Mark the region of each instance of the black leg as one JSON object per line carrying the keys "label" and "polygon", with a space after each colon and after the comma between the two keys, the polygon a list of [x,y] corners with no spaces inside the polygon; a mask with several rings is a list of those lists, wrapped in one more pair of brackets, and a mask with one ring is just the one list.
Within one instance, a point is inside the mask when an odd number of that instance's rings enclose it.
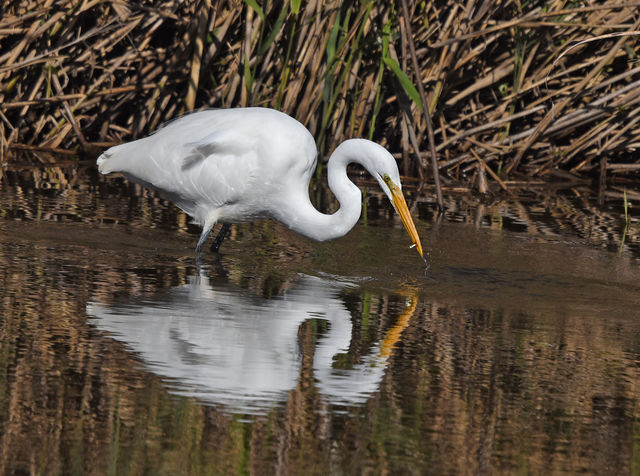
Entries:
{"label": "black leg", "polygon": [[224,239],[230,231],[231,225],[227,223],[223,223],[221,228],[219,232],[211,246],[210,250],[213,252],[218,252],[221,245]]}

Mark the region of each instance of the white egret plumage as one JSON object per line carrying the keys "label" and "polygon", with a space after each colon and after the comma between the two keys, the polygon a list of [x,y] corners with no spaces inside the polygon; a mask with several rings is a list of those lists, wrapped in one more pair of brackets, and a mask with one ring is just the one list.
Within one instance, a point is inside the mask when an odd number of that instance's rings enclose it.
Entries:
{"label": "white egret plumage", "polygon": [[265,108],[238,108],[210,110],[193,113],[175,120],[148,137],[110,148],[96,160],[101,173],[121,172],[130,180],[158,191],[192,217],[203,229],[195,251],[200,251],[213,226],[218,222],[227,224],[265,218],[274,218],[296,232],[319,241],[341,237],[351,230],[360,217],[362,205],[361,191],[347,176],[346,169],[349,163],[359,163],[374,177],[393,204],[419,253],[423,255],[419,236],[402,194],[399,172],[395,160],[384,147],[365,139],[348,139],[335,149],[328,162],[328,184],[340,204],[339,210],[332,214],[324,214],[315,209],[309,198],[309,183],[316,166],[316,144],[311,134],[300,122],[281,112]]}
{"label": "white egret plumage", "polygon": [[335,405],[350,405],[363,404],[379,389],[391,351],[416,310],[417,298],[411,298],[395,323],[367,347],[361,348],[359,359],[347,366],[335,366],[340,354],[353,353],[352,342],[360,341],[351,324],[356,319],[348,309],[341,293],[348,288],[357,289],[356,283],[333,277],[298,276],[286,293],[266,299],[220,280],[213,282],[203,273],[197,276],[189,276],[186,284],[157,291],[141,300],[134,297],[109,304],[92,301],[87,303],[86,310],[91,324],[127,345],[144,364],[146,368],[165,379],[170,392],[198,398],[207,403],[224,406],[231,413],[266,414],[275,404],[287,402],[303,373],[303,357],[300,339],[300,326],[311,318],[328,322],[327,330],[318,333],[312,354],[313,385],[328,403]]}

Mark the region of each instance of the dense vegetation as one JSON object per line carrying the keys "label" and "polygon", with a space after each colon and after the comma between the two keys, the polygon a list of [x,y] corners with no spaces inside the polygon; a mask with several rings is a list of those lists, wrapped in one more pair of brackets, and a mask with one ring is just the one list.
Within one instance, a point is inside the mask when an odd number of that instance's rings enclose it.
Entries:
{"label": "dense vegetation", "polygon": [[[404,174],[422,177],[428,166],[429,149],[424,109],[431,115],[440,171],[445,179],[468,179],[477,173],[502,186],[521,175],[545,179],[560,175],[577,179],[613,173],[635,174],[640,167],[635,150],[640,144],[640,64],[636,53],[640,30],[640,2],[532,1],[408,1],[407,17],[400,2],[280,1],[161,1],[157,2],[16,0],[7,3],[0,24],[0,150],[2,162],[10,162],[18,150],[36,151],[32,159],[46,162],[58,160],[44,152],[81,153],[93,158],[99,149],[149,133],[173,117],[204,107],[269,106],[289,112],[311,129],[323,156],[346,137],[365,136],[382,143],[402,159]],[[420,84],[424,85],[426,108],[422,107]],[[417,73],[412,60],[412,49],[419,66]]]}

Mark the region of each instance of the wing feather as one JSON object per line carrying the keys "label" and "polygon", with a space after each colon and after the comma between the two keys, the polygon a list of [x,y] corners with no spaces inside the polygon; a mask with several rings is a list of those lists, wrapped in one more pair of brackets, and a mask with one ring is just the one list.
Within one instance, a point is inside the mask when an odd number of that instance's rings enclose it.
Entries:
{"label": "wing feather", "polygon": [[227,128],[223,130],[218,130],[198,141],[185,144],[185,156],[182,164],[181,169],[185,170],[202,161],[210,157],[223,155],[238,156],[249,152],[255,148],[255,141],[248,138],[246,134],[240,135],[239,131]]}
{"label": "wing feather", "polygon": [[133,181],[158,191],[202,224],[211,210],[225,208],[230,215],[226,218],[233,221],[244,220],[268,216],[269,193],[277,193],[289,187],[287,181],[296,181],[296,186],[305,187],[315,164],[315,142],[304,126],[282,113],[268,109],[252,108],[246,109],[211,110],[190,114],[170,123],[149,137],[111,148],[98,159],[99,170],[103,173],[120,172]]}

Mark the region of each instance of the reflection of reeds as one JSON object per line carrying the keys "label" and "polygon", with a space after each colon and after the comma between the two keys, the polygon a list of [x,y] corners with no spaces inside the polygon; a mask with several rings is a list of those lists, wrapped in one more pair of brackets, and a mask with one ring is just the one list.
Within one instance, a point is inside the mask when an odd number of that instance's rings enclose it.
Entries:
{"label": "reflection of reeds", "polygon": [[[637,92],[640,75],[634,44],[638,41],[637,3],[602,2],[598,5],[569,7],[563,1],[545,7],[517,2],[450,4],[409,2],[410,25],[399,21],[400,6],[366,0],[359,2],[226,2],[165,0],[150,6],[129,2],[92,2],[74,5],[63,2],[15,0],[6,4],[0,28],[0,150],[83,151],[93,156],[100,148],[148,133],[167,120],[194,108],[263,105],[284,109],[306,124],[318,139],[322,155],[348,136],[372,137],[395,151],[428,150],[419,87],[424,85],[435,131],[440,171],[459,179],[476,170],[479,155],[492,181],[516,171],[547,178],[559,167],[575,176],[596,173],[601,164],[605,173],[633,173],[639,164],[620,156],[640,145]],[[404,171],[415,176],[422,174],[426,160],[411,162],[405,154]],[[404,35],[411,31],[421,81],[413,79],[412,45]],[[601,39],[570,48],[571,44],[596,37]]]}
{"label": "reflection of reeds", "polygon": [[630,220],[628,210],[628,206],[627,193],[625,188],[623,191],[624,216],[624,227],[622,232],[622,236],[620,242],[619,250],[619,254],[623,253],[625,243],[627,235],[630,225]]}
{"label": "reflection of reeds", "polygon": [[[160,379],[142,370],[134,355],[87,324],[84,305],[90,299],[108,302],[122,295],[143,297],[161,288],[183,285],[196,269],[174,258],[163,264],[145,249],[117,253],[83,246],[9,239],[4,234],[0,240],[0,448],[0,474],[99,472],[109,467],[114,473],[203,474],[214,468],[224,474],[253,471],[257,474],[331,474],[337,467],[347,474],[378,473],[402,474],[490,472],[585,472],[626,474],[634,460],[640,391],[638,320],[624,312],[600,315],[598,298],[579,300],[580,306],[545,306],[543,298],[535,300],[546,312],[503,310],[492,295],[479,300],[453,291],[447,299],[432,299],[429,287],[410,294],[409,307],[405,295],[370,286],[366,289],[348,289],[341,296],[353,317],[353,335],[348,357],[355,361],[386,337],[395,342],[380,390],[365,406],[338,413],[326,407],[314,386],[312,359],[317,336],[311,320],[300,327],[299,339],[302,358],[306,359],[298,385],[291,393],[287,406],[251,421],[223,414],[192,399],[172,397]],[[268,274],[268,266],[248,266],[243,257],[231,256],[221,262],[228,279],[261,295],[267,289],[277,294],[295,285],[295,271],[286,276]],[[547,197],[551,217],[568,217],[578,226],[586,224],[591,205],[585,200],[585,209],[558,195]],[[81,215],[87,196],[80,191],[41,212],[42,219],[55,220],[68,204]],[[537,215],[546,208],[503,203],[497,212],[514,220]],[[17,207],[31,207],[27,220],[38,218],[37,194],[24,190],[11,193]],[[93,204],[100,210],[109,210],[115,193]],[[458,218],[472,209],[468,196],[457,207]],[[272,269],[287,261],[275,253]]]}

